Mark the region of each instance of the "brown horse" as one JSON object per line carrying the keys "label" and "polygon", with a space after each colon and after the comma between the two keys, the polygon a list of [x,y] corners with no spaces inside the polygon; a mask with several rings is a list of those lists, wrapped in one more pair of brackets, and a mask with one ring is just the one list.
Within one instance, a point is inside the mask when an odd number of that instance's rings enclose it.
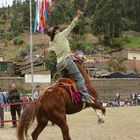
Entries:
{"label": "brown horse", "polygon": [[[32,133],[32,138],[33,140],[37,140],[39,135],[42,131],[47,125],[48,121],[50,121],[55,124],[59,126],[62,132],[63,138],[63,140],[71,140],[69,133],[69,129],[67,124],[66,115],[67,114],[71,114],[76,113],[80,111],[85,107],[92,107],[95,111],[97,113],[98,119],[99,117],[98,122],[104,122],[103,117],[105,114],[105,109],[102,105],[98,100],[96,92],[92,86],[91,86],[89,78],[84,69],[79,62],[79,61],[74,62],[76,63],[83,76],[85,79],[85,83],[90,94],[94,102],[92,105],[89,105],[85,104],[81,101],[77,103],[73,103],[70,94],[62,87],[57,84],[53,84],[50,86],[45,90],[44,91],[42,95],[37,101],[33,101],[23,112],[19,121],[19,123],[17,131],[17,136],[18,140],[23,140],[28,139],[27,137],[27,133],[30,126],[36,117],[37,121],[37,125],[35,129]],[[96,109],[100,109],[102,112],[102,116],[98,113]]]}

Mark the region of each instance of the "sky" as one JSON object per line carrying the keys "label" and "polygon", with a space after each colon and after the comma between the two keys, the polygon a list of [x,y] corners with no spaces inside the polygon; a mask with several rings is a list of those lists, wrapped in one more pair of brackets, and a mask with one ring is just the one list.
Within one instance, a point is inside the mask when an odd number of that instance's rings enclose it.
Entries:
{"label": "sky", "polygon": [[11,6],[13,2],[13,0],[0,0],[0,7],[4,7],[3,6],[5,7],[9,5]]}
{"label": "sky", "polygon": [[[0,7],[5,7],[9,5],[10,7],[12,5],[13,1],[14,0],[0,0]],[[25,0],[21,0],[23,1]]]}

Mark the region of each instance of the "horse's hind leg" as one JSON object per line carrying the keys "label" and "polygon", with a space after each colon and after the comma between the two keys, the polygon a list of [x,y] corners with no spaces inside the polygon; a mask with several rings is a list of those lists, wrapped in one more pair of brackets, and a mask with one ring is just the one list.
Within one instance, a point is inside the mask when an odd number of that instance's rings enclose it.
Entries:
{"label": "horse's hind leg", "polygon": [[62,129],[61,130],[63,135],[63,140],[71,140],[69,133],[69,129],[66,121],[63,121],[65,122],[61,122],[63,123],[58,126]]}
{"label": "horse's hind leg", "polygon": [[62,132],[63,138],[63,140],[71,140],[69,133],[69,130],[66,119],[66,114],[63,112],[64,113],[60,112],[62,113],[58,112],[54,114],[53,113],[52,119],[53,117],[53,122],[59,126]]}
{"label": "horse's hind leg", "polygon": [[38,122],[37,126],[33,132],[32,133],[32,138],[33,140],[37,140],[37,139],[39,135],[46,126],[48,122],[49,121],[45,122]]}

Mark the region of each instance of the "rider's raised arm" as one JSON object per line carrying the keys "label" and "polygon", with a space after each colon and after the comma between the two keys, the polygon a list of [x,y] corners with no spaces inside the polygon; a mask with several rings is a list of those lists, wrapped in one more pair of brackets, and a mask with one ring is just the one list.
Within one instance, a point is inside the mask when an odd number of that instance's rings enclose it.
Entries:
{"label": "rider's raised arm", "polygon": [[71,23],[66,29],[61,32],[61,34],[67,37],[73,29],[77,23],[79,18],[80,18],[80,17],[82,13],[80,10],[77,10],[76,16]]}

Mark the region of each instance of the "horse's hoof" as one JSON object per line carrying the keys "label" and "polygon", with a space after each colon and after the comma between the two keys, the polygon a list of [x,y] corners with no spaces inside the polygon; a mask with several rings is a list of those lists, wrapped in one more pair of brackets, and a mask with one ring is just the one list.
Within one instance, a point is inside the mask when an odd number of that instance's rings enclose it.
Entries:
{"label": "horse's hoof", "polygon": [[97,122],[99,124],[100,124],[104,123],[104,119],[100,118],[99,118]]}

